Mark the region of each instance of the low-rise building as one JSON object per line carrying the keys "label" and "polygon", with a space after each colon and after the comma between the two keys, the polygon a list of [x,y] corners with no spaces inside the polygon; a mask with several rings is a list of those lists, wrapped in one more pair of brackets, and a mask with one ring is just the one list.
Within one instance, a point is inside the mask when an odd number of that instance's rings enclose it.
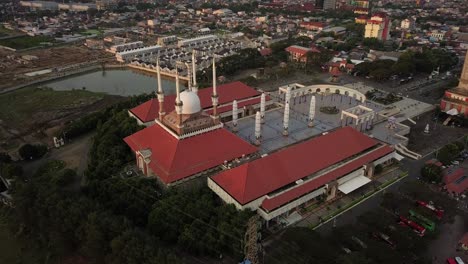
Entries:
{"label": "low-rise building", "polygon": [[367,20],[365,28],[365,33],[364,37],[367,38],[377,38],[378,40],[385,41],[389,39],[390,35],[390,21],[388,17],[385,13],[376,13],[378,14],[374,14],[371,18]]}
{"label": "low-rise building", "polygon": [[302,207],[315,202],[319,199],[331,200],[338,195],[349,193],[372,181],[375,166],[380,164],[384,166],[392,162],[397,155],[392,148],[350,127],[344,127],[324,135],[319,136],[263,157],[222,172],[208,179],[208,187],[228,204],[232,204],[239,209],[244,209],[248,208],[254,210],[269,224],[279,222],[281,217],[285,217]]}

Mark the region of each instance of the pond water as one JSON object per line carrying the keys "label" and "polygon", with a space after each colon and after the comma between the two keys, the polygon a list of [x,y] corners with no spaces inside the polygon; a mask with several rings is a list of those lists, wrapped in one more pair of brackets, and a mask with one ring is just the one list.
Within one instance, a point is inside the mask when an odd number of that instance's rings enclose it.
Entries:
{"label": "pond water", "polygon": [[[100,92],[113,95],[128,96],[137,95],[154,92],[157,90],[157,78],[154,76],[126,69],[124,70],[116,70],[96,71],[75,75],[52,81],[39,85],[42,87],[49,87],[55,90],[64,90],[83,89],[94,92]],[[175,93],[175,81],[171,79],[162,78],[162,84],[165,94],[171,94]],[[181,83],[181,91],[186,87]]]}

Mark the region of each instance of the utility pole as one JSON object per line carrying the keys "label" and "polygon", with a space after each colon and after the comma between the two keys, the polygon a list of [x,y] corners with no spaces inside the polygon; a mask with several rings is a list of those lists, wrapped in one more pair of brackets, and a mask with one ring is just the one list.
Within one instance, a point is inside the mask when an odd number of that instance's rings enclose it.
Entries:
{"label": "utility pole", "polygon": [[262,254],[263,250],[259,242],[261,239],[261,224],[259,216],[255,215],[249,219],[247,225],[247,229],[244,238],[244,251],[245,259],[250,261],[253,264],[260,264],[259,255]]}

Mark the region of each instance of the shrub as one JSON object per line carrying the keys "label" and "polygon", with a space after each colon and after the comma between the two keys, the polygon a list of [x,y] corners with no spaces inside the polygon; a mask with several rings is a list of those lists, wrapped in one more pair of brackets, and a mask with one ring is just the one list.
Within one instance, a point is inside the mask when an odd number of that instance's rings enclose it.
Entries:
{"label": "shrub", "polygon": [[383,170],[383,166],[380,164],[379,164],[375,166],[375,172],[374,170],[375,174],[380,174]]}
{"label": "shrub", "polygon": [[421,175],[423,178],[425,180],[429,182],[434,182],[439,183],[442,179],[442,168],[434,164],[426,164],[421,170]]}
{"label": "shrub", "polygon": [[47,150],[47,146],[41,144],[33,145],[29,144],[25,144],[18,150],[19,154],[22,158],[23,159],[28,160],[32,160],[40,158],[46,154]]}

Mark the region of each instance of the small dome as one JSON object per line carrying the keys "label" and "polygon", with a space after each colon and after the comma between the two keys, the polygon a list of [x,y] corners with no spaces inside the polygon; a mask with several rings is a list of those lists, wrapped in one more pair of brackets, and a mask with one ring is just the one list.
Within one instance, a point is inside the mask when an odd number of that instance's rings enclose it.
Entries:
{"label": "small dome", "polygon": [[201,111],[201,107],[200,100],[197,94],[191,91],[186,90],[180,93],[180,100],[182,101],[183,105],[182,110],[182,114],[192,114],[197,113]]}

